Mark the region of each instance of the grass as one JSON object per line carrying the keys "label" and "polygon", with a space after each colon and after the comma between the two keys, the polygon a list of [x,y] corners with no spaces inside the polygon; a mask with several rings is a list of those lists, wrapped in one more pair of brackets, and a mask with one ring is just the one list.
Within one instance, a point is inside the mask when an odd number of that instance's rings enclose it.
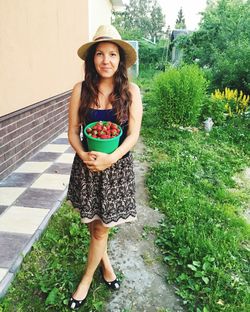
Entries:
{"label": "grass", "polygon": [[140,66],[140,74],[138,78],[134,78],[134,80],[138,85],[140,88],[142,92],[147,92],[150,88],[152,82],[151,80],[153,77],[156,71],[153,67],[144,68],[144,66]]}
{"label": "grass", "polygon": [[[69,297],[77,286],[81,278],[87,259],[87,255],[89,243],[89,234],[86,226],[81,223],[79,214],[69,205],[65,202],[51,219],[47,228],[38,242],[35,243],[31,251],[25,258],[20,269],[10,287],[7,294],[0,302],[0,311],[13,312],[27,312],[50,311],[57,312],[69,311],[67,305]],[[100,282],[100,277],[97,273],[92,283],[86,304],[78,311],[103,311],[104,303],[109,296],[110,292],[103,283]]]}
{"label": "grass", "polygon": [[202,130],[191,132],[175,128],[161,126],[159,120],[163,112],[158,112],[150,102],[145,106],[142,133],[147,149],[147,156],[150,166],[146,181],[149,192],[151,206],[161,210],[165,216],[160,225],[157,235],[156,243],[160,247],[164,260],[167,265],[166,272],[168,282],[176,285],[178,295],[182,297],[188,311],[204,312],[209,311],[245,312],[250,311],[249,280],[249,244],[250,230],[249,226],[241,216],[244,209],[250,201],[250,195],[243,189],[233,192],[229,190],[238,187],[232,177],[238,172],[250,165],[250,137],[249,133],[250,125],[250,119],[234,119],[221,126],[215,126],[209,136]]}

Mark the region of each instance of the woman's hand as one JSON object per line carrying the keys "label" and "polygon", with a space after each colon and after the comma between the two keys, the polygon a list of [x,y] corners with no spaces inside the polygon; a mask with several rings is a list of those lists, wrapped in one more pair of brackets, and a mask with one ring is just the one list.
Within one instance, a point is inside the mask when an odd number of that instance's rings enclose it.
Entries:
{"label": "woman's hand", "polygon": [[82,151],[79,155],[79,156],[82,160],[83,162],[88,161],[95,160],[95,156],[90,154],[90,152],[88,152]]}
{"label": "woman's hand", "polygon": [[89,170],[96,172],[102,171],[110,167],[115,161],[111,154],[101,153],[103,152],[90,151],[92,152],[88,152],[89,157],[90,159],[83,160]]}

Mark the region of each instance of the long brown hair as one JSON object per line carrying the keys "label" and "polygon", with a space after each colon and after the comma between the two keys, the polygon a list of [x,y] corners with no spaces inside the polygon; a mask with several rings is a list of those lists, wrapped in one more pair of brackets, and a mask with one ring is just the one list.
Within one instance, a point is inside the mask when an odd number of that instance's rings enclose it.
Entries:
{"label": "long brown hair", "polygon": [[[128,110],[130,105],[132,101],[132,97],[129,89],[129,85],[126,65],[126,61],[125,54],[122,48],[117,45],[119,50],[120,60],[117,70],[114,75],[114,87],[113,91],[109,96],[109,100],[114,110],[115,110],[117,122],[121,124],[125,122],[128,118]],[[81,98],[81,102],[79,110],[79,117],[82,124],[85,124],[86,120],[87,112],[91,105],[98,105],[98,92],[99,87],[100,77],[96,70],[94,63],[94,57],[98,43],[91,46],[88,51],[85,60],[85,80],[82,86]]]}

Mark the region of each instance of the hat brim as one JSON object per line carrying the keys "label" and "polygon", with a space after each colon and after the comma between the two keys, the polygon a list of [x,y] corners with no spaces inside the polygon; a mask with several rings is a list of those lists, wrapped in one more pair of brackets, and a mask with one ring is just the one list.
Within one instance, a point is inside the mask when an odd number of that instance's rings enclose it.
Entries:
{"label": "hat brim", "polygon": [[92,41],[82,45],[78,50],[77,53],[80,58],[84,60],[85,60],[87,53],[88,49],[93,45],[100,42],[112,42],[116,44],[122,48],[124,50],[126,59],[126,66],[127,68],[131,66],[136,62],[137,56],[136,51],[132,46],[132,45],[125,41],[117,39],[102,39],[100,40]]}

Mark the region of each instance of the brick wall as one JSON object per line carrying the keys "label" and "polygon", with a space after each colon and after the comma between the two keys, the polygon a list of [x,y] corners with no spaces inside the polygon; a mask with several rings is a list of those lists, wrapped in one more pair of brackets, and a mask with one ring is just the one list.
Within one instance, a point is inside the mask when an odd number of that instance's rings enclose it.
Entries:
{"label": "brick wall", "polygon": [[67,122],[68,104],[71,92],[70,91],[35,104],[10,114],[0,117],[0,179],[6,176],[37,151],[45,145],[52,139],[57,136],[67,128]]}

